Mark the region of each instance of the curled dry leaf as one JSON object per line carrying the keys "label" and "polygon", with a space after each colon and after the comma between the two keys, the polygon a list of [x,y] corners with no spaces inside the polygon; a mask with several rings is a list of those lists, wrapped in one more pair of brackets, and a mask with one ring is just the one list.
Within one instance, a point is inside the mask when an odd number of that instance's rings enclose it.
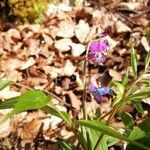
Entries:
{"label": "curled dry leaf", "polygon": [[72,62],[69,60],[67,60],[64,67],[63,66],[62,74],[68,76],[74,75],[72,74],[75,72],[76,68],[77,67],[73,66]]}
{"label": "curled dry leaf", "polygon": [[72,48],[71,52],[74,57],[77,57],[81,55],[85,50],[85,46],[81,44],[72,43],[70,46],[72,47]]}
{"label": "curled dry leaf", "polygon": [[57,32],[57,36],[65,38],[70,38],[74,36],[74,25],[68,21],[62,21],[59,25],[59,31]]}
{"label": "curled dry leaf", "polygon": [[70,50],[70,46],[72,42],[71,39],[67,38],[65,38],[63,39],[57,40],[54,45],[55,48],[60,52],[66,52]]}
{"label": "curled dry leaf", "polygon": [[76,25],[75,30],[75,34],[77,38],[80,42],[81,43],[85,42],[87,36],[90,30],[89,24],[83,20],[80,20],[78,25]]}

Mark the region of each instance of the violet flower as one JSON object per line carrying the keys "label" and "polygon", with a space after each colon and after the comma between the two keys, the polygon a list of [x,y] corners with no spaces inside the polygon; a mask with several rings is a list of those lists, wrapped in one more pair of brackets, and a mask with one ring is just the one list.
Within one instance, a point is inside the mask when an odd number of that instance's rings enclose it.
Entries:
{"label": "violet flower", "polygon": [[112,95],[112,91],[108,86],[104,87],[98,87],[96,80],[94,77],[92,77],[89,84],[88,88],[90,92],[94,97],[94,99],[98,102],[96,103],[100,103],[103,102],[104,96],[107,94]]}

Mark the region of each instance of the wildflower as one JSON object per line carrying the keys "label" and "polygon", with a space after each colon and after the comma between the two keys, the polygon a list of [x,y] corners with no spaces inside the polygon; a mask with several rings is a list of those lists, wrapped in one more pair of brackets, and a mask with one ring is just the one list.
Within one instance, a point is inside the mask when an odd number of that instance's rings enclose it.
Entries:
{"label": "wildflower", "polygon": [[105,40],[107,39],[103,40],[100,38],[105,36],[104,35],[107,36],[104,34],[97,40],[92,41],[92,42],[89,47],[88,60],[90,63],[93,63],[97,65],[97,64],[101,62],[101,63],[105,63],[106,59],[106,56],[105,55],[109,47],[109,44],[107,40]]}
{"label": "wildflower", "polygon": [[98,87],[96,80],[93,76],[91,79],[88,87],[90,92],[94,97],[94,99],[98,102],[96,103],[101,103],[103,100],[105,95],[107,94],[112,95],[112,91],[108,86],[104,87]]}

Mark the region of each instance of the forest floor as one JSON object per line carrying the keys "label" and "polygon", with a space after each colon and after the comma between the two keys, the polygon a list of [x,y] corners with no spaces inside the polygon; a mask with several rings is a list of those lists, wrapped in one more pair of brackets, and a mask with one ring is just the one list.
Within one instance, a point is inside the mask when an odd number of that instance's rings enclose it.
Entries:
{"label": "forest floor", "polygon": [[[87,43],[97,34],[102,32],[105,28],[109,28],[111,31],[107,38],[110,44],[106,64],[98,66],[90,65],[88,67],[89,75],[98,75],[101,79],[101,85],[107,85],[111,79],[121,81],[127,69],[130,66],[131,38],[138,54],[139,64],[138,68],[139,70],[143,68],[145,57],[150,48],[150,44],[148,40],[150,37],[150,7],[148,7],[148,0],[135,2],[107,3],[72,7],[61,4],[57,6],[50,4],[45,21],[41,24],[31,24],[17,25],[6,23],[0,24],[0,78],[14,81],[14,84],[0,91],[0,99],[8,99],[19,95],[28,89],[37,89],[54,94],[53,102],[59,107],[59,109],[67,112],[73,117],[78,118],[82,118],[81,103],[83,89],[77,84],[82,81],[83,73],[83,65]],[[23,147],[26,149],[48,149],[55,150],[59,149],[56,143],[57,139],[69,139],[74,141],[73,134],[65,127],[65,123],[60,119],[49,114],[46,114],[39,110],[20,113],[13,118],[7,120],[4,124],[0,126],[0,139],[4,149],[22,149]],[[89,115],[96,111],[99,107],[103,115],[110,111],[112,102],[107,96],[102,104],[98,105],[88,92],[88,100],[86,108]],[[135,117],[139,122],[144,116],[139,115],[131,106],[125,109]],[[150,115],[149,104],[143,103],[145,110],[145,115]],[[123,128],[117,116],[113,123],[117,124],[118,128]],[[1,117],[11,110],[0,110]],[[121,149],[122,146],[117,146],[110,149]]]}

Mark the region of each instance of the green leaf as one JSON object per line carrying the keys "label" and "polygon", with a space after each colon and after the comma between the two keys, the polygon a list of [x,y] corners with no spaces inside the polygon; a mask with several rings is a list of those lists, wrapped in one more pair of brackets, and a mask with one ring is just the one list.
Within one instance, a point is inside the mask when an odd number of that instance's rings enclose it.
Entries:
{"label": "green leaf", "polygon": [[49,104],[52,106],[46,106],[41,109],[45,111],[46,111],[46,112],[54,115],[58,117],[63,119],[70,127],[72,123],[70,116],[65,112],[59,110],[56,106],[51,103]]}
{"label": "green leaf", "polygon": [[112,84],[116,87],[114,87],[115,89],[114,90],[116,94],[116,97],[113,102],[113,106],[121,100],[124,93],[125,87],[120,83],[116,81],[112,81],[111,84]]}
{"label": "green leaf", "polygon": [[[90,140],[90,145],[87,147],[90,147],[90,149],[94,149],[96,143],[101,133],[100,132],[90,128],[86,128],[88,135],[88,140],[87,142],[88,144]],[[98,145],[97,149],[103,150],[107,150],[108,148],[106,147],[108,147],[105,139],[104,139],[100,142],[102,143]]]}
{"label": "green leaf", "polygon": [[132,117],[129,113],[123,112],[121,114],[121,118],[126,128],[133,129],[134,125],[134,123]]}
{"label": "green leaf", "polygon": [[[88,147],[86,147],[90,145],[88,144],[87,146],[87,139],[86,128],[82,126],[79,126],[79,128],[77,134],[77,135],[82,147],[82,149],[87,150],[88,150]],[[91,142],[90,143],[91,145]]]}
{"label": "green leaf", "polygon": [[145,62],[145,70],[147,70],[149,68],[150,62],[150,49],[146,57]]}
{"label": "green leaf", "polygon": [[83,120],[80,120],[76,121],[77,126],[78,125],[81,125],[87,127],[88,127],[95,130],[103,133],[107,135],[113,136],[113,137],[121,139],[127,141],[129,141],[127,137],[123,135],[114,129],[108,126],[101,122],[97,121]]}
{"label": "green leaf", "polygon": [[110,147],[114,145],[119,142],[119,139],[115,138],[111,136],[105,135],[107,136],[104,136],[106,142],[107,140],[107,144],[109,148]]}
{"label": "green leaf", "polygon": [[150,136],[150,118],[148,118],[146,119],[137,126],[148,135]]}
{"label": "green leaf", "polygon": [[16,98],[13,98],[9,99],[4,100],[6,101],[1,101],[0,104],[0,109],[5,109],[14,108],[18,100]]}
{"label": "green leaf", "polygon": [[0,80],[0,90],[4,89],[6,87],[12,83],[12,81],[6,80]]}
{"label": "green leaf", "polygon": [[62,150],[75,150],[76,149],[74,145],[67,141],[60,141],[57,143],[59,143]]}
{"label": "green leaf", "polygon": [[136,79],[137,75],[137,67],[138,63],[137,54],[134,48],[135,47],[132,47],[131,58],[131,65],[133,73]]}
{"label": "green leaf", "polygon": [[130,132],[129,139],[134,142],[132,142],[128,144],[126,150],[150,150],[150,141],[149,143],[150,136],[148,136],[146,132],[139,127],[135,127],[131,133]]}
{"label": "green leaf", "polygon": [[122,85],[125,87],[128,83],[129,80],[128,75],[128,70],[127,70],[122,82]]}
{"label": "green leaf", "polygon": [[130,133],[129,138],[131,141],[132,141],[142,138],[147,134],[138,127],[134,127],[133,131]]}
{"label": "green leaf", "polygon": [[144,87],[140,89],[135,92],[134,91],[134,95],[140,94],[143,93],[144,94],[149,93],[148,95],[150,95],[150,91],[150,87]]}
{"label": "green leaf", "polygon": [[[9,118],[10,118],[14,115],[20,113],[20,112],[34,109],[39,109],[43,107],[48,103],[50,99],[49,100],[45,93],[41,92],[42,91],[31,90],[29,91],[28,91],[22,94],[22,95],[12,99],[15,101],[15,100],[17,101],[13,110],[5,116],[0,121],[0,123],[2,123]],[[53,98],[51,97],[50,97],[51,99]]]}
{"label": "green leaf", "polygon": [[131,101],[134,106],[139,113],[143,113],[143,108],[140,102],[138,101]]}

